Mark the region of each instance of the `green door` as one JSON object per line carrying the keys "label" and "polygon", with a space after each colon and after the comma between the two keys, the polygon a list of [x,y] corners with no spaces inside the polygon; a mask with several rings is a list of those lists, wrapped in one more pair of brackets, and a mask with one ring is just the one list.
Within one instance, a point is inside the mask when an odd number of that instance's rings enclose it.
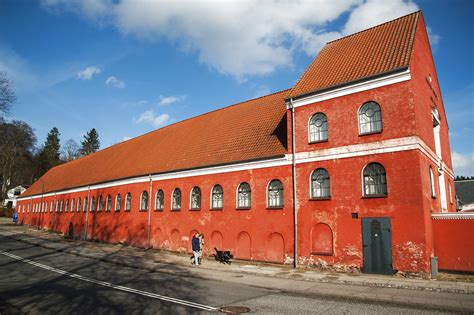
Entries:
{"label": "green door", "polygon": [[391,237],[390,220],[389,218],[362,218],[363,254],[363,271],[367,273],[386,274],[393,274],[392,259]]}

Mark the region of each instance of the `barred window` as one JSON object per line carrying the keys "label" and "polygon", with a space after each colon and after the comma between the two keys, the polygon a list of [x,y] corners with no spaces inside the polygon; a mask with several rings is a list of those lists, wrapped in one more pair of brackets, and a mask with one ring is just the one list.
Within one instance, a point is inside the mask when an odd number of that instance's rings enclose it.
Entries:
{"label": "barred window", "polygon": [[91,210],[91,212],[95,210],[96,203],[94,195],[91,199],[90,212]]}
{"label": "barred window", "polygon": [[107,194],[106,201],[106,211],[109,212],[110,212],[111,208],[112,200],[110,193],[108,196]]}
{"label": "barred window", "polygon": [[164,193],[161,189],[157,191],[155,199],[155,210],[160,211],[158,210],[163,210],[164,206]]}
{"label": "barred window", "polygon": [[330,179],[329,174],[326,169],[322,168],[318,168],[312,173],[311,178],[311,198],[329,198],[330,196]]}
{"label": "barred window", "polygon": [[78,198],[77,204],[76,207],[76,212],[80,212],[81,206],[81,198]]}
{"label": "barred window", "polygon": [[140,210],[144,211],[148,210],[148,193],[147,191],[143,191],[141,195],[140,204]]}
{"label": "barred window", "polygon": [[221,186],[219,185],[215,185],[212,190],[212,201],[211,208],[214,209],[219,209],[223,208],[223,190]]}
{"label": "barred window", "polygon": [[175,188],[172,195],[172,210],[180,210],[181,206],[181,192],[179,188]]}
{"label": "barred window", "polygon": [[360,134],[365,134],[377,132],[382,132],[382,116],[380,107],[377,103],[373,102],[366,102],[359,110],[359,126]]}
{"label": "barred window", "polygon": [[115,210],[116,212],[120,211],[121,207],[121,195],[120,193],[116,195],[115,202]]}
{"label": "barred window", "polygon": [[364,196],[387,196],[387,190],[386,173],[384,168],[381,164],[377,163],[369,163],[364,169],[363,174],[364,192]]}
{"label": "barred window", "polygon": [[201,207],[201,191],[199,187],[194,187],[191,192],[190,209],[195,210],[199,210]]}
{"label": "barred window", "polygon": [[328,139],[328,127],[327,118],[325,114],[321,113],[317,113],[311,117],[309,124],[309,143],[325,141]]}
{"label": "barred window", "polygon": [[98,200],[97,211],[100,212],[103,210],[103,197],[101,194],[98,198]]}
{"label": "barred window", "polygon": [[83,212],[86,212],[88,208],[88,197],[85,197],[84,199],[84,203]]}
{"label": "barred window", "polygon": [[249,184],[245,182],[240,184],[238,188],[237,199],[237,208],[243,208],[243,209],[252,207],[251,206],[251,189]]}
{"label": "barred window", "polygon": [[129,191],[126,195],[125,211],[130,211],[131,209],[132,196],[130,192]]}
{"label": "barred window", "polygon": [[268,190],[267,195],[268,199],[267,204],[269,208],[279,208],[283,207],[284,203],[283,186],[281,182],[281,181],[275,179],[270,182],[268,186]]}

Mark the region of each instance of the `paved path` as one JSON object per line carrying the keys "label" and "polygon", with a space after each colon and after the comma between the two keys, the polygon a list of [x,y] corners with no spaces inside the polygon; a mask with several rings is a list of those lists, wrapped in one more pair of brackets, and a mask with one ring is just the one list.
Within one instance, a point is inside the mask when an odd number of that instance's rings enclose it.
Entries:
{"label": "paved path", "polygon": [[[69,253],[72,249],[79,250],[84,243],[56,242],[36,237],[30,233],[19,234],[19,230],[1,224],[0,234],[0,311],[35,313],[152,313],[180,313],[209,312],[227,305],[245,306],[258,313],[300,314],[317,313],[333,314],[346,313],[431,313],[441,311],[469,311],[474,309],[474,295],[400,289],[384,287],[344,285],[329,283],[317,283],[306,280],[285,279],[239,272],[200,268],[151,262],[155,269],[142,268],[143,261],[123,253],[109,256],[111,262],[120,258],[132,258],[125,263],[136,268],[125,267],[122,260],[120,265],[108,262],[96,248],[97,259]],[[88,248],[90,255],[93,250]]]}

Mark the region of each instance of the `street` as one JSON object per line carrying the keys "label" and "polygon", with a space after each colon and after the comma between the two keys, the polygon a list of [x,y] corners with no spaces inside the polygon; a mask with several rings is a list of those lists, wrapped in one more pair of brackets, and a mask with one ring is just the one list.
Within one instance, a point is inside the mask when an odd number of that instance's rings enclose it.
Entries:
{"label": "street", "polygon": [[165,272],[151,272],[138,269],[119,266],[105,262],[56,251],[18,241],[14,238],[0,235],[0,313],[108,314],[153,313],[174,313],[179,314],[217,312],[224,306],[236,306],[248,308],[253,313],[270,314],[369,314],[392,313],[429,314],[442,312],[431,309],[418,309],[405,306],[358,302],[348,300],[323,298],[316,295],[302,295],[230,282],[198,278],[191,276],[186,268],[176,266],[179,272],[175,275]]}

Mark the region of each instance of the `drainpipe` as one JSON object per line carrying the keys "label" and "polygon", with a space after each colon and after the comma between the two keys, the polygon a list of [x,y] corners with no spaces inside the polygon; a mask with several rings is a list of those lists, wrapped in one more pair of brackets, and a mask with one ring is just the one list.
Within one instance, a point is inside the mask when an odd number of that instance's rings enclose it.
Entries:
{"label": "drainpipe", "polygon": [[91,204],[90,197],[90,186],[88,186],[87,204],[86,212],[86,216],[85,229],[84,240],[87,240],[88,226],[88,224],[89,208]]}
{"label": "drainpipe", "polygon": [[297,215],[297,198],[296,191],[297,187],[296,180],[296,158],[295,153],[296,155],[295,131],[295,116],[293,102],[292,98],[290,98],[289,105],[291,112],[291,121],[292,143],[292,179],[293,183],[292,187],[293,199],[293,217],[294,239],[294,259],[293,266],[295,269],[298,265],[298,250],[297,243],[298,245],[297,222],[298,224]]}
{"label": "drainpipe", "polygon": [[149,189],[148,208],[148,215],[147,234],[148,232],[147,239],[147,247],[150,248],[150,244],[151,228],[151,222],[152,196],[152,178],[150,173],[149,178]]}

